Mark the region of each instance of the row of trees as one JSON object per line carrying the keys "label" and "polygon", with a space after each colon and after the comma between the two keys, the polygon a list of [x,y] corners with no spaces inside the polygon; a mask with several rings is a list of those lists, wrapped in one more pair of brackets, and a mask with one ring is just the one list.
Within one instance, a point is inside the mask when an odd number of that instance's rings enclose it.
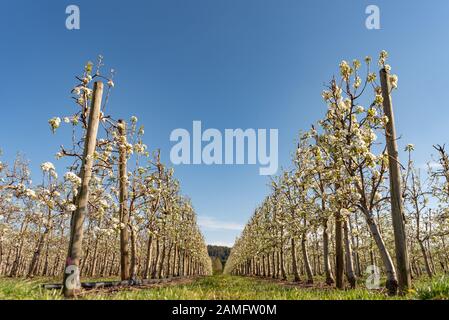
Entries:
{"label": "row of trees", "polygon": [[[308,131],[300,134],[297,148],[292,160],[292,167],[271,181],[271,193],[256,210],[232,250],[231,255],[225,267],[225,272],[242,275],[253,275],[286,279],[291,276],[295,282],[303,278],[311,285],[319,275],[329,285],[335,284],[337,288],[345,288],[345,276],[350,287],[355,289],[358,279],[372,272],[381,274],[386,277],[386,287],[389,293],[405,292],[411,286],[410,278],[425,274],[431,277],[439,272],[449,272],[449,260],[447,242],[448,229],[449,159],[443,147],[437,145],[438,159],[429,165],[426,180],[421,176],[419,168],[415,168],[412,158],[414,148],[412,144],[405,146],[409,156],[407,165],[401,166],[398,158],[391,99],[391,91],[397,88],[397,76],[390,74],[391,67],[386,63],[387,53],[382,51],[379,58],[381,84],[377,84],[377,75],[370,71],[372,58],[366,57],[366,75],[363,80],[360,74],[361,62],[355,60],[350,64],[344,61],[340,64],[340,79],[334,78],[322,95],[328,107],[326,116]],[[384,141],[376,138],[382,134],[386,137]]]}
{"label": "row of trees", "polygon": [[36,186],[32,184],[27,162],[20,155],[11,166],[0,162],[0,275],[32,277],[38,275],[59,277],[64,270],[65,295],[74,296],[80,289],[80,274],[92,277],[115,276],[119,274],[122,280],[134,280],[138,277],[149,278],[211,274],[211,264],[204,239],[198,227],[194,210],[190,200],[181,194],[179,182],[174,178],[174,172],[161,163],[159,151],[150,153],[143,142],[144,128],[137,125],[138,120],[135,116],[127,123],[106,115],[107,104],[113,85],[113,70],[107,78],[100,73],[103,64],[101,56],[96,65],[88,63],[72,92],[76,107],[75,113],[62,118],[56,117],[49,120],[50,129],[55,133],[62,124],[70,127],[72,132],[70,147],[62,146],[56,155],[58,159],[64,158],[69,167],[63,177],[58,177],[56,167],[50,162],[41,164],[42,182]]}

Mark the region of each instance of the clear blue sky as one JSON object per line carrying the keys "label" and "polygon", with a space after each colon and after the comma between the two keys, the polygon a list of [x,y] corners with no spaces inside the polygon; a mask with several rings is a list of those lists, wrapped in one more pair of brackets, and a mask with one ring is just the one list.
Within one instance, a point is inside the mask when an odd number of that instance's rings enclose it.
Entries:
{"label": "clear blue sky", "polygon": [[[1,108],[0,147],[4,152],[3,160],[11,161],[17,151],[23,152],[32,163],[33,172],[38,172],[40,162],[53,161],[63,174],[63,167],[53,158],[60,144],[69,141],[63,130],[52,136],[46,120],[54,116],[65,116],[73,107],[69,99],[70,89],[75,82],[73,78],[88,60],[93,60],[101,53],[107,65],[117,70],[116,85],[109,105],[110,111],[116,118],[136,115],[146,128],[146,143],[153,149],[161,147],[164,162],[169,162],[170,132],[177,127],[191,130],[192,120],[201,120],[206,128],[279,128],[280,165],[288,165],[296,134],[323,116],[325,108],[320,95],[324,85],[337,71],[338,63],[343,59],[363,58],[368,54],[376,57],[381,48],[389,51],[394,72],[399,75],[399,88],[394,97],[401,150],[406,143],[415,143],[418,163],[423,164],[430,159],[432,144],[449,142],[448,76],[449,72],[449,1],[354,1],[218,0],[102,1],[7,0],[1,2],[0,19],[0,86]],[[268,178],[258,175],[258,166],[177,166],[176,171],[184,192],[190,196],[199,216],[208,243],[232,244],[239,230],[266,194]],[[81,11],[81,31],[70,31],[65,28],[65,7],[70,4],[78,4]],[[381,30],[366,30],[365,25],[365,7],[370,4],[379,5],[381,12]]]}

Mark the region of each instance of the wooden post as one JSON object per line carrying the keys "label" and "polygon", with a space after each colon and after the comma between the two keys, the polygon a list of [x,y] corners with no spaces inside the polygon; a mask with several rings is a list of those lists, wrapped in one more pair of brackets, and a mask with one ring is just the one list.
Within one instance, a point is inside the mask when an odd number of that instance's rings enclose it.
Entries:
{"label": "wooden post", "polygon": [[336,287],[339,289],[344,289],[344,250],[343,243],[342,218],[339,210],[335,215],[335,265]]}
{"label": "wooden post", "polygon": [[[323,260],[324,268],[326,279],[326,285],[330,285],[334,284],[335,281],[331,270],[331,266],[329,248],[329,241],[328,220],[326,217],[323,223]],[[324,200],[321,201],[324,203]]]}
{"label": "wooden post", "polygon": [[101,105],[103,92],[103,82],[94,82],[93,96],[89,115],[88,126],[85,141],[83,158],[80,173],[80,177],[82,182],[76,200],[76,205],[77,209],[74,211],[71,223],[71,234],[68,255],[65,267],[63,284],[65,297],[74,297],[81,289],[79,264],[82,254],[83,229],[84,219],[88,209],[89,191],[89,183],[92,175],[93,159],[96,143],[98,129],[100,118]]}
{"label": "wooden post", "polygon": [[130,280],[130,260],[129,237],[129,217],[127,208],[128,190],[127,161],[127,156],[126,145],[127,141],[126,134],[126,123],[122,120],[118,120],[118,129],[120,138],[119,157],[119,176],[120,192],[119,196],[120,206],[120,238],[121,260],[121,280]]}
{"label": "wooden post", "polygon": [[405,293],[411,286],[411,282],[408,252],[407,248],[403,209],[403,201],[401,193],[401,174],[399,165],[398,150],[396,141],[396,137],[392,99],[390,93],[391,87],[389,81],[389,74],[383,67],[380,72],[384,112],[388,119],[388,122],[385,128],[386,141],[389,158],[390,191],[391,199],[391,211],[394,231],[396,254],[399,288],[401,293]]}

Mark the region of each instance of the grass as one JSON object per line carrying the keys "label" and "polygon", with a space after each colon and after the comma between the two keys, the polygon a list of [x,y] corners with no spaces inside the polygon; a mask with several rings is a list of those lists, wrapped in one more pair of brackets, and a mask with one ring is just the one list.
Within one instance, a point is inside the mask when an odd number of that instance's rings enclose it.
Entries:
{"label": "grass", "polygon": [[449,278],[442,276],[433,279],[433,280],[423,283],[418,284],[416,287],[416,295],[418,299],[425,300],[449,300]]}
{"label": "grass", "polygon": [[375,293],[360,289],[348,291],[340,291],[329,289],[319,289],[299,288],[294,286],[275,283],[265,280],[237,277],[222,275],[217,276],[202,278],[189,284],[178,286],[173,286],[147,290],[120,291],[108,296],[100,296],[101,298],[124,299],[157,299],[162,300],[166,299],[187,300],[297,300],[320,299],[386,299],[385,295],[379,293]]}
{"label": "grass", "polygon": [[62,299],[59,291],[53,290],[47,290],[40,288],[43,283],[55,282],[53,281],[48,281],[51,279],[46,279],[42,278],[38,280],[31,280],[15,278],[0,278],[0,300],[51,300]]}
{"label": "grass", "polygon": [[[372,291],[362,288],[351,290],[337,290],[322,285],[308,286],[303,284],[295,285],[252,278],[246,278],[224,275],[217,275],[169,285],[161,285],[148,288],[124,288],[113,291],[90,291],[83,295],[81,299],[120,300],[226,300],[348,300],[373,300],[396,299],[449,299],[449,277],[438,277],[431,281],[422,279],[416,282],[416,288],[404,297],[389,297],[381,291]],[[31,280],[4,278],[0,278],[0,299],[18,299],[37,300],[62,299],[60,291],[56,290],[47,290],[40,288],[43,283],[55,282],[55,279],[42,278]],[[91,281],[97,279],[85,279]]]}

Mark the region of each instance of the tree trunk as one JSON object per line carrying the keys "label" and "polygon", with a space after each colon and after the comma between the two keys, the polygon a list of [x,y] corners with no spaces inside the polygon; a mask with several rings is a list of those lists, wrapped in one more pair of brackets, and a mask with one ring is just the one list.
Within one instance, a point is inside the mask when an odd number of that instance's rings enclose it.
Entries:
{"label": "tree trunk", "polygon": [[[45,260],[44,267],[42,273],[43,276],[48,276],[49,268],[49,250],[50,242],[49,244],[50,239],[48,239],[46,243],[46,247]],[[51,234],[47,237],[50,238],[51,238]]]}
{"label": "tree trunk", "polygon": [[262,277],[266,277],[266,265],[265,256],[266,255],[262,254]]}
{"label": "tree trunk", "polygon": [[116,257],[116,253],[114,251],[113,254],[110,267],[109,272],[109,276],[112,276],[113,274],[115,262]]}
{"label": "tree trunk", "polygon": [[313,284],[313,275],[308,256],[306,242],[307,242],[306,235],[307,234],[303,233],[301,241],[303,258],[304,265],[307,277],[307,283],[309,284]]}
{"label": "tree trunk", "polygon": [[158,273],[158,277],[160,280],[163,276],[163,269],[165,257],[166,247],[165,238],[162,243],[162,250],[159,264]]}
{"label": "tree trunk", "polygon": [[282,280],[286,280],[287,278],[285,268],[284,253],[283,242],[282,240],[280,251],[280,267]]}
{"label": "tree trunk", "polygon": [[395,268],[392,260],[387,248],[386,247],[383,239],[379,231],[378,227],[376,223],[373,219],[370,213],[366,211],[364,211],[369,229],[377,246],[386,271],[387,280],[386,283],[386,287],[388,290],[390,295],[394,295],[397,293],[398,285]]}
{"label": "tree trunk", "polygon": [[102,264],[100,275],[101,273],[101,277],[105,277],[109,262],[108,258],[109,252],[109,248],[106,248],[104,252],[104,253],[103,257],[101,266]]}
{"label": "tree trunk", "polygon": [[279,251],[276,251],[276,278],[279,279],[280,269],[280,255]]}
{"label": "tree trunk", "polygon": [[[353,251],[353,256],[355,267],[355,273],[356,277],[360,277],[362,276],[360,262],[360,256],[358,251],[359,247],[359,240],[358,231],[356,236],[354,236],[353,232],[354,228],[350,217],[348,217],[349,233],[350,231],[351,237],[351,243]],[[355,224],[357,225],[358,221],[357,216],[357,212],[355,215]]]}
{"label": "tree trunk", "polygon": [[130,228],[131,232],[131,255],[130,274],[130,279],[135,280],[137,279],[138,258],[137,255],[137,240],[135,232],[135,231],[132,227]]}
{"label": "tree trunk", "polygon": [[271,276],[271,268],[270,255],[269,253],[266,255],[267,259],[267,272],[266,276],[269,277]]}
{"label": "tree trunk", "polygon": [[121,280],[130,280],[130,259],[129,236],[129,215],[127,207],[128,195],[128,186],[127,163],[126,138],[126,123],[122,120],[118,120],[118,130],[121,139],[119,149],[119,171],[120,193],[119,197],[120,205],[120,238],[121,260]]}
{"label": "tree trunk", "polygon": [[166,270],[165,274],[167,278],[168,277],[170,276],[170,272],[171,264],[170,265],[171,257],[172,250],[173,248],[173,244],[171,244],[170,243],[168,252],[167,257],[167,261]]}
{"label": "tree trunk", "polygon": [[144,273],[143,278],[146,279],[149,277],[150,265],[151,265],[152,253],[152,235],[150,235],[148,240],[147,249],[147,260],[146,258]]}
{"label": "tree trunk", "polygon": [[348,281],[352,290],[356,287],[356,277],[354,271],[353,255],[351,245],[349,231],[348,222],[346,218],[343,222],[344,238],[345,243],[346,259],[346,272]]}
{"label": "tree trunk", "polygon": [[326,285],[331,285],[335,282],[334,278],[332,274],[330,262],[329,245],[328,223],[328,222],[327,218],[323,223],[323,261],[326,280]]}
{"label": "tree trunk", "polygon": [[431,277],[433,276],[429,261],[428,256],[426,250],[426,249],[422,240],[418,239],[418,242],[424,259],[426,271],[429,278],[433,278]]}
{"label": "tree trunk", "polygon": [[97,261],[98,249],[98,238],[96,238],[95,241],[94,250],[92,260],[92,266],[90,272],[90,274],[93,278],[96,274]]}
{"label": "tree trunk", "polygon": [[156,278],[157,274],[157,269],[159,264],[160,254],[160,242],[158,238],[156,240],[156,254],[154,263],[152,273],[152,277],[153,279]]}
{"label": "tree trunk", "polygon": [[27,275],[28,278],[32,278],[33,276],[37,274],[38,268],[37,268],[41,253],[45,243],[49,229],[48,227],[45,227],[45,231],[43,232],[39,238],[39,240],[36,248],[31,261]]}
{"label": "tree trunk", "polygon": [[297,266],[297,265],[296,246],[294,237],[291,240],[291,246],[292,262],[292,266],[294,278],[294,282],[299,282],[300,280],[300,278]]}

